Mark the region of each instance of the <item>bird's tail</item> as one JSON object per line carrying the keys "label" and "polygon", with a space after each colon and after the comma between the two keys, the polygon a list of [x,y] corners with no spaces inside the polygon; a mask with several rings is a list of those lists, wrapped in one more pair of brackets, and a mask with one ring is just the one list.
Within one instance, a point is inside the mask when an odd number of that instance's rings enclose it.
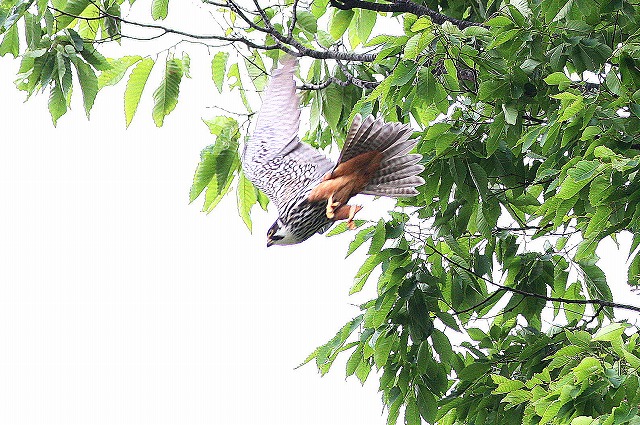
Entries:
{"label": "bird's tail", "polygon": [[413,131],[410,126],[396,122],[386,123],[380,118],[376,119],[371,115],[363,120],[359,113],[354,118],[338,162],[339,164],[366,152],[375,151],[382,153],[382,159],[379,167],[361,193],[379,196],[400,197],[414,196],[418,194],[416,187],[422,185],[426,181],[418,175],[425,169],[418,163],[423,156],[419,154],[408,154],[417,143],[416,139],[409,139]]}

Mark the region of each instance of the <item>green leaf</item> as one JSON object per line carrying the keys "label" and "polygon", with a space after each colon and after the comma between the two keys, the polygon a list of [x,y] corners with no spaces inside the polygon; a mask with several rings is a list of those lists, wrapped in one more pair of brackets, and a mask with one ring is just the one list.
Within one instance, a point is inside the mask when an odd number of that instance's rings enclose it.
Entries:
{"label": "green leaf", "polygon": [[212,60],[211,66],[212,74],[212,78],[219,93],[222,93],[224,79],[226,71],[227,61],[230,53],[224,52],[218,52]]}
{"label": "green leaf", "polygon": [[354,283],[349,291],[349,295],[359,292],[363,287],[373,270],[384,258],[380,254],[376,254],[368,257],[364,262],[356,274],[354,278]]}
{"label": "green leaf", "polygon": [[436,397],[425,387],[421,385],[418,388],[416,400],[419,409],[420,415],[427,423],[434,423],[438,410],[438,403]]}
{"label": "green leaf", "polygon": [[358,248],[367,240],[372,237],[375,229],[371,227],[367,227],[367,228],[360,230],[356,235],[354,239],[350,244],[347,252],[346,257],[350,255]]}
{"label": "green leaf", "polygon": [[579,182],[592,178],[598,169],[600,162],[598,161],[589,161],[581,160],[574,166],[568,170],[568,175],[572,177],[574,181]]}
{"label": "green leaf", "polygon": [[97,76],[90,65],[80,60],[75,60],[74,64],[76,68],[79,82],[82,91],[84,108],[88,119],[89,118],[92,107],[99,89]]}
{"label": "green leaf", "polygon": [[155,63],[152,58],[145,58],[137,64],[131,73],[128,79],[124,95],[124,105],[126,124],[127,128],[129,126],[137,110],[141,96],[151,71]]}
{"label": "green leaf", "polygon": [[380,335],[376,341],[375,346],[374,357],[374,361],[378,369],[386,365],[391,351],[397,341],[394,337],[396,335],[390,336],[386,336]]}
{"label": "green leaf", "polygon": [[363,359],[362,350],[359,346],[351,355],[347,361],[346,366],[346,378],[354,374],[360,362],[364,361]]}
{"label": "green leaf", "polygon": [[48,108],[54,125],[55,127],[59,118],[66,113],[67,109],[67,103],[64,95],[61,89],[58,84],[51,85],[48,104]]}
{"label": "green leaf", "polygon": [[517,108],[513,105],[502,104],[502,109],[504,113],[505,121],[507,124],[511,125],[515,125],[517,121],[518,113],[518,112]]}
{"label": "green leaf", "polygon": [[356,26],[358,37],[362,44],[365,44],[369,38],[376,23],[377,13],[374,11],[363,9],[358,9],[356,13]]}
{"label": "green leaf", "polygon": [[[346,221],[343,221],[339,223],[325,235],[328,237],[334,236],[348,231],[351,230]],[[364,224],[367,223],[367,220],[354,220],[353,223],[354,224],[356,228],[360,227]]]}
{"label": "green leaf", "polygon": [[251,57],[245,59],[245,65],[249,76],[256,90],[261,91],[266,87],[268,81],[268,77],[266,71],[265,66],[262,59],[260,55],[256,50]]}
{"label": "green leaf", "polygon": [[151,7],[151,13],[153,20],[165,20],[168,14],[168,10],[169,0],[153,0]]}
{"label": "green leaf", "polygon": [[324,91],[324,98],[323,113],[328,123],[334,130],[337,129],[340,120],[342,108],[335,106],[342,104],[343,94],[343,88],[335,84],[330,84]]}
{"label": "green leaf", "polygon": [[316,34],[318,30],[317,19],[312,13],[306,10],[297,10],[297,19],[296,24],[304,31],[310,34]]}
{"label": "green leaf", "polygon": [[98,78],[98,88],[99,90],[107,86],[111,86],[117,84],[124,76],[129,68],[140,61],[143,57],[135,55],[137,56],[125,56],[119,59],[107,59],[112,68],[101,72]]}
{"label": "green leaf", "polygon": [[93,45],[89,43],[84,43],[81,51],[79,52],[86,62],[92,65],[96,70],[105,71],[110,69],[111,65],[105,57],[93,47]]}
{"label": "green leaf", "polygon": [[505,31],[501,32],[491,41],[487,47],[487,50],[489,50],[499,46],[514,38],[522,30],[518,29],[512,29]]}
{"label": "green leaf", "polygon": [[607,341],[611,342],[619,339],[629,325],[624,323],[612,323],[599,329],[593,336],[592,341]]}
{"label": "green leaf", "polygon": [[543,79],[549,85],[557,85],[560,90],[564,90],[570,86],[573,81],[567,77],[563,72],[554,72]]}
{"label": "green leaf", "polygon": [[19,38],[18,34],[17,25],[12,25],[9,29],[5,34],[1,43],[0,44],[0,56],[4,56],[8,53],[13,55],[14,59],[18,56],[20,52],[19,47]]}
{"label": "green leaf", "polygon": [[342,36],[349,26],[354,15],[354,12],[351,10],[335,10],[333,15],[329,24],[329,32],[334,40],[339,40]]}
{"label": "green leaf", "polygon": [[361,383],[362,384],[364,384],[371,370],[371,365],[368,361],[364,360],[359,363],[357,367],[356,366],[355,374]]}
{"label": "green leaf", "polygon": [[380,219],[377,224],[374,231],[371,244],[368,253],[371,254],[376,254],[380,252],[383,246],[386,241],[386,233],[384,220]]}
{"label": "green leaf", "polygon": [[252,229],[252,223],[250,213],[253,206],[257,201],[257,197],[256,190],[253,185],[245,176],[243,172],[240,173],[237,190],[237,195],[238,211],[240,216],[251,233]]}
{"label": "green leaf", "polygon": [[560,191],[556,195],[559,199],[563,199],[565,200],[573,198],[579,191],[589,183],[589,180],[585,178],[579,181],[574,180],[571,176],[567,176],[563,181],[560,187]]}
{"label": "green leaf", "polygon": [[434,350],[438,353],[441,362],[447,364],[451,364],[454,354],[451,343],[446,335],[441,331],[437,329],[433,329],[431,336],[432,341]]}
{"label": "green leaf", "polygon": [[483,81],[480,86],[478,92],[478,100],[486,100],[495,101],[495,99],[502,98],[507,94],[508,86],[508,82],[504,80],[496,80]]}
{"label": "green leaf", "polygon": [[91,2],[90,0],[68,0],[62,12],[56,16],[56,24],[57,28],[65,28],[74,21],[75,17],[81,15],[83,11],[87,8]]}
{"label": "green leaf", "polygon": [[416,400],[412,397],[410,397],[405,408],[405,414],[404,421],[405,425],[420,425],[421,423],[420,416],[420,412]]}
{"label": "green leaf", "polygon": [[591,218],[587,227],[583,234],[585,238],[589,238],[596,235],[596,234],[605,229],[612,211],[612,208],[608,205],[604,204],[597,207],[596,211]]}
{"label": "green leaf", "polygon": [[630,264],[627,275],[628,275],[628,279],[627,284],[632,287],[636,287],[640,286],[640,254],[636,254]]}
{"label": "green leaf", "polygon": [[210,212],[227,192],[233,179],[233,173],[239,168],[238,147],[239,134],[237,121],[231,118],[223,117],[216,117],[207,122],[212,134],[216,135],[216,143],[204,149],[201,153],[201,160],[196,170],[189,196],[190,203],[196,199],[206,187],[203,211]]}
{"label": "green leaf", "polygon": [[179,59],[168,59],[165,66],[165,72],[164,77],[159,86],[153,94],[154,104],[152,115],[155,123],[157,127],[162,127],[165,116],[172,112],[178,103],[179,87],[183,74],[183,70]]}

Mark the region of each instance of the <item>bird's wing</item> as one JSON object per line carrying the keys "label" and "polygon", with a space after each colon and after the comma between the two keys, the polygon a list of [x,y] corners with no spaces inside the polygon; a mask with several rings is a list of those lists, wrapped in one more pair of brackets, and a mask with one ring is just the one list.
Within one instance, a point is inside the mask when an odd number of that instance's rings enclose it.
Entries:
{"label": "bird's wing", "polygon": [[244,148],[242,156],[243,169],[247,177],[275,203],[281,213],[290,199],[296,196],[312,182],[318,180],[333,167],[333,162],[317,150],[300,142],[298,136],[300,116],[299,102],[293,77],[297,61],[292,57],[288,57],[281,68],[275,70],[263,98],[263,103],[256,122],[256,128]]}

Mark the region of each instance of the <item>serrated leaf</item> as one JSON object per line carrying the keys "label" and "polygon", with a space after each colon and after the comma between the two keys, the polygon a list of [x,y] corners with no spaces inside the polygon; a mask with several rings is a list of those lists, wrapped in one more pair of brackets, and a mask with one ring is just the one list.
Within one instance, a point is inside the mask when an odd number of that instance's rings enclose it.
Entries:
{"label": "serrated leaf", "polygon": [[601,205],[597,207],[596,211],[591,218],[587,227],[584,232],[584,237],[587,238],[594,236],[605,228],[612,211],[612,208],[608,205]]}
{"label": "serrated leaf", "polygon": [[500,33],[491,41],[487,47],[487,50],[489,50],[499,46],[509,41],[519,34],[520,29],[511,29]]}
{"label": "serrated leaf", "polygon": [[516,107],[513,105],[502,104],[502,109],[504,113],[505,121],[507,124],[514,125],[516,124],[518,115],[518,111]]}
{"label": "serrated leaf", "polygon": [[364,262],[356,274],[354,278],[354,283],[349,291],[349,295],[359,292],[363,287],[372,271],[382,260],[379,254],[369,256]]}
{"label": "serrated leaf", "polygon": [[354,12],[351,10],[335,10],[333,15],[329,24],[329,32],[334,40],[339,40],[342,36],[349,26],[354,15]]}
{"label": "serrated leaf", "polygon": [[377,17],[377,12],[369,10],[363,9],[358,9],[356,17],[356,24],[357,34],[362,44],[366,43],[370,36],[375,25]]}
{"label": "serrated leaf", "polygon": [[240,172],[237,189],[237,197],[238,211],[240,216],[251,233],[252,229],[252,223],[250,213],[253,206],[257,201],[256,189],[250,181],[246,177],[243,172]]}
{"label": "serrated leaf", "polygon": [[297,19],[296,23],[298,27],[299,27],[304,31],[311,34],[315,34],[318,30],[317,19],[312,13],[306,10],[297,10]]}
{"label": "serrated leaf", "polygon": [[236,148],[226,148],[217,153],[215,157],[216,165],[216,171],[206,188],[203,210],[208,213],[212,211],[229,190],[234,179],[233,178],[235,171],[239,168],[240,164]]}
{"label": "serrated leaf", "polygon": [[59,118],[66,113],[67,109],[67,103],[64,95],[61,89],[58,84],[53,84],[50,89],[50,93],[48,103],[48,107],[54,126],[56,126]]}
{"label": "serrated leaf", "polygon": [[394,345],[398,341],[393,337],[396,335],[389,336],[385,336],[381,335],[376,341],[375,345],[374,360],[375,364],[378,369],[386,365],[391,351]]}
{"label": "serrated leaf", "polygon": [[75,60],[74,64],[76,68],[83,97],[83,104],[87,118],[89,118],[92,107],[99,89],[98,86],[98,78],[90,65],[80,60]]}
{"label": "serrated leaf", "polygon": [[549,85],[557,85],[560,90],[564,90],[572,84],[572,80],[567,77],[563,72],[554,72],[543,79]]}
{"label": "serrated leaf", "polygon": [[438,410],[438,402],[436,398],[427,388],[423,386],[419,386],[418,388],[416,400],[419,409],[420,415],[423,419],[429,423],[433,423],[437,414]]}
{"label": "serrated leaf", "polygon": [[420,414],[418,406],[416,401],[412,396],[407,403],[405,410],[404,425],[420,425],[421,423]]}
{"label": "serrated leaf", "polygon": [[212,60],[211,66],[212,74],[212,78],[217,89],[219,93],[222,93],[223,85],[229,53],[225,52],[218,52]]}
{"label": "serrated leaf", "polygon": [[84,10],[91,4],[91,0],[68,0],[64,7],[63,12],[56,16],[56,24],[57,28],[65,28],[75,19],[75,16],[81,15]]}
{"label": "serrated leaf", "polygon": [[341,114],[342,108],[338,106],[342,105],[343,88],[335,84],[331,84],[324,90],[324,98],[323,113],[328,123],[333,129],[337,129]]}
{"label": "serrated leaf", "polygon": [[17,25],[12,25],[9,29],[5,34],[1,43],[0,44],[0,57],[6,55],[7,53],[12,54],[15,59],[19,54],[19,38],[18,34]]}
{"label": "serrated leaf", "polygon": [[357,348],[351,355],[347,361],[346,366],[346,378],[354,374],[360,362],[363,361],[362,350],[361,348]]}
{"label": "serrated leaf", "polygon": [[105,71],[111,68],[111,66],[107,59],[99,52],[95,48],[92,44],[88,43],[83,43],[83,49],[79,52],[86,62],[92,65],[96,70]]}
{"label": "serrated leaf", "polygon": [[589,179],[584,179],[578,182],[575,181],[571,176],[567,176],[563,181],[561,185],[560,190],[556,196],[560,199],[566,200],[571,198],[579,192],[585,185],[589,183]]}
{"label": "serrated leaf", "polygon": [[128,79],[124,95],[124,105],[126,124],[127,128],[129,126],[137,110],[141,96],[151,71],[155,63],[152,58],[145,58],[137,64],[131,73]]}
{"label": "serrated leaf", "polygon": [[386,235],[385,224],[382,219],[378,221],[373,234],[371,243],[370,248],[368,252],[370,254],[374,254],[379,253],[383,246],[386,241]]}
{"label": "serrated leaf", "polygon": [[593,336],[592,341],[607,341],[611,342],[616,340],[620,338],[624,331],[630,325],[623,323],[612,323],[599,329]]}
{"label": "serrated leaf", "polygon": [[[349,226],[346,221],[341,221],[343,222],[338,223],[334,228],[325,235],[329,237],[337,235],[343,233],[347,231],[352,230]],[[352,223],[354,224],[356,228],[360,227],[364,224],[368,222],[367,220],[354,220]]]}
{"label": "serrated leaf", "polygon": [[168,12],[168,8],[169,0],[153,0],[151,7],[151,15],[154,20],[163,20],[167,18]]}
{"label": "serrated leaf", "polygon": [[508,82],[504,80],[489,80],[491,81],[486,81],[481,84],[478,91],[478,100],[487,100],[494,101],[495,99],[504,97],[508,89]]}
{"label": "serrated leaf", "polygon": [[168,114],[174,110],[178,102],[179,87],[183,74],[182,67],[179,60],[174,58],[167,60],[165,67],[165,74],[159,86],[155,91],[153,95],[154,103],[152,114],[153,119],[157,127],[163,126],[164,119]]}
{"label": "serrated leaf", "polygon": [[368,227],[359,231],[356,235],[354,239],[350,244],[347,252],[346,257],[350,255],[367,240],[372,237],[374,230],[372,227]]}
{"label": "serrated leaf", "polygon": [[256,50],[253,55],[249,58],[245,58],[245,65],[249,76],[256,90],[261,91],[264,89],[268,81],[268,77],[266,71],[265,66],[261,57],[259,53]]}
{"label": "serrated leaf", "polygon": [[586,180],[590,180],[594,175],[598,169],[600,162],[595,160],[593,161],[581,160],[568,170],[568,175],[572,177],[574,181],[579,182]]}
{"label": "serrated leaf", "polygon": [[98,77],[98,88],[99,90],[107,86],[111,86],[117,84],[124,76],[129,68],[133,65],[142,60],[142,56],[125,56],[119,59],[107,59],[112,68],[101,72],[101,73]]}
{"label": "serrated leaf", "polygon": [[368,360],[364,360],[360,362],[356,368],[355,373],[356,376],[362,384],[364,384],[371,370],[371,365]]}

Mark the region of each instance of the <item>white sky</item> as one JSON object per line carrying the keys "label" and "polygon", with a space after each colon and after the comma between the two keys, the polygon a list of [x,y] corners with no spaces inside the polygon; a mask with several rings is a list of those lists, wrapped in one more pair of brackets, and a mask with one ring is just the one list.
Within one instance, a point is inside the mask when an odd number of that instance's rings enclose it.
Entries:
{"label": "white sky", "polygon": [[[355,377],[344,382],[344,356],[323,379],[312,365],[293,370],[318,344],[326,342],[347,321],[359,313],[354,305],[372,296],[372,283],[357,297],[346,295],[363,255],[343,259],[352,234],[331,238],[317,236],[298,246],[265,248],[265,235],[276,214],[254,210],[254,235],[249,234],[235,211],[235,197],[229,197],[209,216],[200,212],[201,199],[188,206],[188,192],[201,149],[213,141],[201,119],[221,113],[205,107],[230,103],[217,93],[209,79],[209,60],[192,55],[192,80],[183,80],[179,105],[158,130],[151,120],[151,94],[158,82],[150,82],[131,128],[125,131],[122,103],[123,84],[99,94],[90,122],[85,119],[78,87],[74,95],[74,108],[53,128],[46,106],[46,95],[39,95],[27,103],[12,83],[19,61],[0,59],[0,130],[0,193],[4,197],[0,214],[0,342],[0,424],[385,424],[375,375],[362,389]],[[607,272],[614,290],[624,289],[618,300],[640,304],[638,296],[629,296],[624,281],[626,252],[612,255]],[[366,208],[358,215],[377,220],[380,208]]]}
{"label": "white sky", "polygon": [[235,210],[235,197],[230,197],[208,216],[200,212],[201,199],[188,206],[188,192],[201,149],[213,141],[201,119],[215,114],[202,106],[224,102],[211,83],[202,91],[209,69],[207,61],[193,59],[194,80],[183,81],[180,105],[158,130],[152,122],[150,97],[156,83],[147,88],[133,125],[125,132],[122,105],[123,85],[100,93],[89,122],[85,119],[78,88],[74,94],[74,109],[53,128],[46,106],[46,94],[26,102],[12,84],[18,63],[5,58],[0,61],[0,126],[3,140],[0,146],[1,240],[0,299],[0,423],[7,424],[384,424],[375,375],[363,390],[355,377],[344,382],[344,360],[337,362],[331,374],[321,379],[312,365],[293,370],[316,346],[329,340],[342,325],[360,312],[352,304],[364,301],[368,296],[348,297],[348,290],[362,257],[343,260],[351,235],[333,238],[315,237],[300,246],[266,248],[266,232],[276,215],[256,210],[253,236],[248,232]]}

